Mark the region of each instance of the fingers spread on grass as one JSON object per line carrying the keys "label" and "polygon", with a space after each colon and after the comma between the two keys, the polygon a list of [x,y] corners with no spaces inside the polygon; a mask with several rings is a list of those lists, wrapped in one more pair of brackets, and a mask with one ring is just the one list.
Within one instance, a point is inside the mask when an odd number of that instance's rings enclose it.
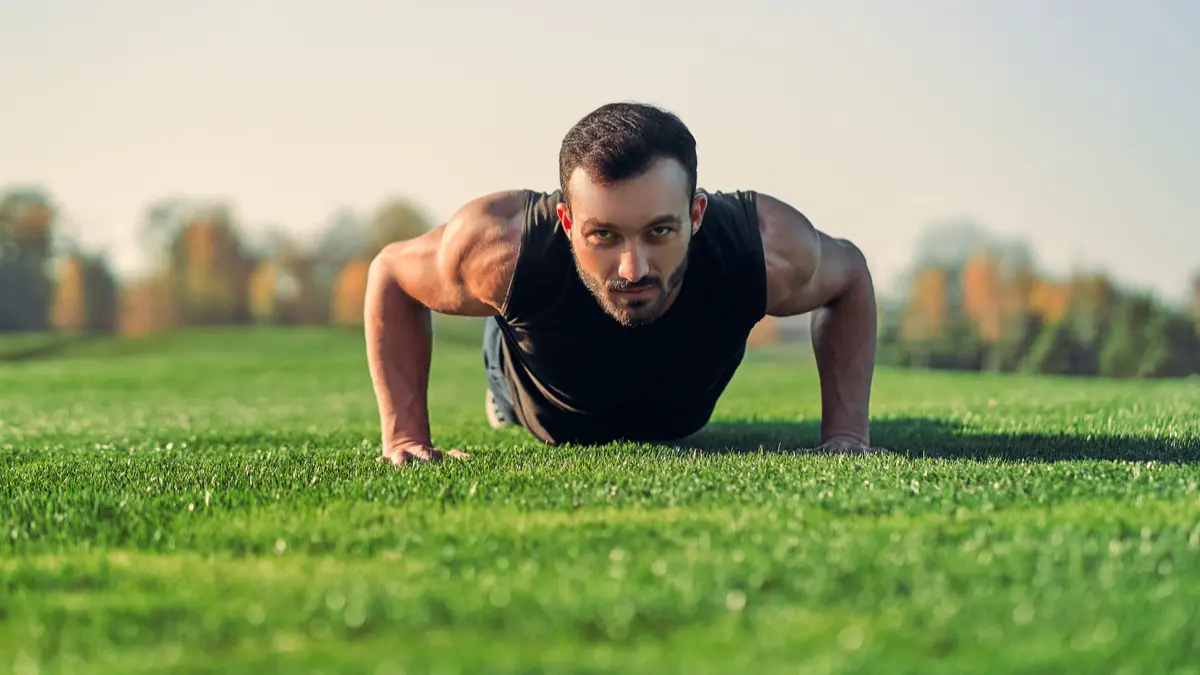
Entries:
{"label": "fingers spread on grass", "polygon": [[884,448],[853,444],[842,444],[834,443],[820,446],[816,449],[820,452],[831,454],[878,454],[886,452]]}
{"label": "fingers spread on grass", "polygon": [[436,462],[448,457],[459,459],[470,457],[467,453],[457,450],[452,450],[445,452],[433,448],[411,447],[378,457],[376,461],[389,461],[398,466],[419,462]]}

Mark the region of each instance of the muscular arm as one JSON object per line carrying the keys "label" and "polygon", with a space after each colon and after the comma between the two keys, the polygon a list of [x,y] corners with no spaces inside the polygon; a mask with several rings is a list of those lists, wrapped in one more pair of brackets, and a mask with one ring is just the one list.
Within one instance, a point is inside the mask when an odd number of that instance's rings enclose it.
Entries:
{"label": "muscular arm", "polygon": [[768,280],[768,315],[789,316],[812,312],[812,338],[821,387],[822,407],[821,443],[866,447],[870,445],[869,424],[870,392],[875,363],[877,334],[877,311],[872,279],[862,252],[849,241],[834,238],[816,229],[803,214],[780,200],[764,195],[759,195],[758,213],[765,246]]}
{"label": "muscular arm", "polygon": [[484,196],[463,206],[447,223],[415,239],[389,244],[374,258],[369,269],[364,308],[364,324],[368,364],[379,411],[384,456],[400,464],[407,458],[430,459],[438,455],[431,443],[427,396],[432,346],[431,311],[460,316],[489,316],[497,314],[503,305],[519,245],[520,223],[524,193],[517,191]]}

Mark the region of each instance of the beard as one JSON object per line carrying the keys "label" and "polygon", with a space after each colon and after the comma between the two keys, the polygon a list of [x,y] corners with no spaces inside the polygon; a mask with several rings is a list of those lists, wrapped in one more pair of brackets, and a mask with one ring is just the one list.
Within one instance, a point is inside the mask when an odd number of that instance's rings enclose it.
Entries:
{"label": "beard", "polygon": [[[688,267],[690,250],[685,255],[682,262],[665,283],[660,276],[649,275],[636,282],[630,282],[621,278],[606,281],[593,277],[583,269],[573,247],[571,247],[572,255],[578,275],[604,312],[624,327],[638,327],[651,323],[657,319],[665,312],[665,308],[673,293],[683,281]],[[660,289],[657,296],[650,299],[620,300],[614,293],[652,287]]]}

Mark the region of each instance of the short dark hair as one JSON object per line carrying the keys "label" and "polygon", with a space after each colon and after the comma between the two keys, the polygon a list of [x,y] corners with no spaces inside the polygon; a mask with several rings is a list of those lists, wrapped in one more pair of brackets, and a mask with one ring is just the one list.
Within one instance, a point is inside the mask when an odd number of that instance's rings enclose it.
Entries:
{"label": "short dark hair", "polygon": [[651,105],[632,102],[616,102],[603,105],[579,120],[564,137],[559,156],[559,177],[564,199],[569,202],[568,181],[576,168],[582,167],[594,181],[605,183],[616,182],[642,174],[657,160],[665,158],[675,159],[683,165],[689,178],[688,200],[694,195],[697,183],[697,164],[696,141],[689,129],[675,114]]}

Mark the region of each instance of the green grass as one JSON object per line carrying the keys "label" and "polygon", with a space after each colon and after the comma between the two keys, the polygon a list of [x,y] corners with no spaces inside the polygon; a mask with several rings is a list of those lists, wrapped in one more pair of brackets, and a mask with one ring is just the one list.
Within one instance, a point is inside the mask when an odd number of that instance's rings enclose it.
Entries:
{"label": "green grass", "polygon": [[839,458],[814,454],[820,405],[812,359],[786,350],[754,351],[722,401],[714,424],[695,437],[671,445],[545,448],[513,429],[491,431],[482,416],[483,384],[476,323],[447,322],[435,352],[431,396],[435,441],[471,452],[469,460],[399,468],[377,463],[377,418],[359,334],[329,330],[205,331],[133,341],[90,340],[22,354],[0,366],[0,673],[258,672],[469,673],[495,672],[888,673],[989,672],[1200,673],[1200,389],[1195,382],[1118,382],[882,370],[874,387],[875,440],[893,453]]}

